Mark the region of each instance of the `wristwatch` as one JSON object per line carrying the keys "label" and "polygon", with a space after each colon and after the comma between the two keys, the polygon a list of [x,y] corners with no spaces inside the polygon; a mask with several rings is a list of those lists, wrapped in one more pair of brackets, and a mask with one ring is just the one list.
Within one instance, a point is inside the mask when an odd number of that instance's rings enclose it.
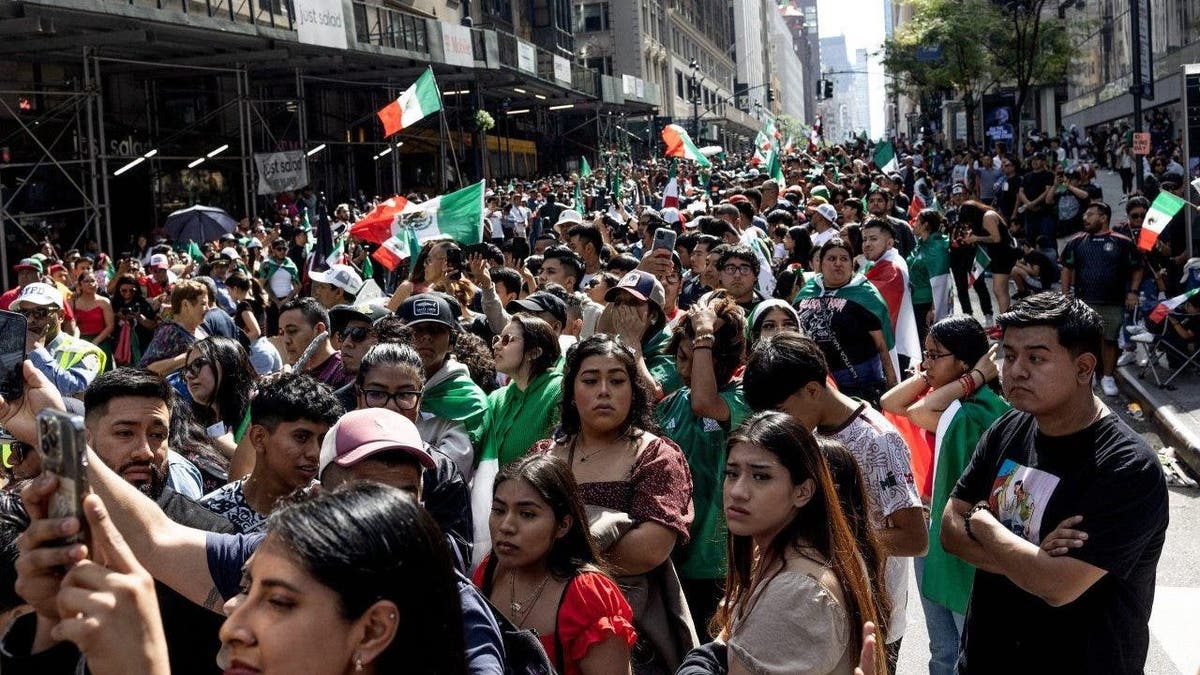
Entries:
{"label": "wristwatch", "polygon": [[964,521],[964,529],[969,538],[977,542],[978,540],[971,531],[971,520],[974,514],[980,511],[985,511],[992,512],[987,501],[980,501],[973,506],[963,517]]}

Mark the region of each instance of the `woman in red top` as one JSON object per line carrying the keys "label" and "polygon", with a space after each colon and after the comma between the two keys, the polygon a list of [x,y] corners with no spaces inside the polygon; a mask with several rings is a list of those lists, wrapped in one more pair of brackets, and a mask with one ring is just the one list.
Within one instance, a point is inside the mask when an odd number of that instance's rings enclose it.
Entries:
{"label": "woman in red top", "polygon": [[71,300],[79,330],[82,338],[102,348],[109,356],[108,362],[111,362],[112,345],[108,342],[115,328],[115,317],[110,300],[97,294],[97,279],[94,272],[88,271],[80,275],[75,296]]}
{"label": "woman in red top", "polygon": [[630,653],[636,639],[630,606],[617,586],[603,571],[577,486],[569,468],[559,459],[545,455],[529,455],[504,467],[496,477],[489,526],[493,550],[476,571],[474,582],[514,625],[534,631],[560,675],[578,675],[630,673]]}

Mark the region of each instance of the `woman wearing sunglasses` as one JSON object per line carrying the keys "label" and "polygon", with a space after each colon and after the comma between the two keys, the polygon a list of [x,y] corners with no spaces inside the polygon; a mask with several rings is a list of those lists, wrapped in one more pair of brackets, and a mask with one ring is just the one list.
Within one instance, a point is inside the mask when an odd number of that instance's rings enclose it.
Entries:
{"label": "woman wearing sunglasses", "polygon": [[250,424],[249,405],[257,375],[243,347],[233,339],[214,336],[199,341],[188,351],[183,371],[183,378],[192,400],[192,410],[197,422],[206,427],[215,447],[226,456],[231,458]]}

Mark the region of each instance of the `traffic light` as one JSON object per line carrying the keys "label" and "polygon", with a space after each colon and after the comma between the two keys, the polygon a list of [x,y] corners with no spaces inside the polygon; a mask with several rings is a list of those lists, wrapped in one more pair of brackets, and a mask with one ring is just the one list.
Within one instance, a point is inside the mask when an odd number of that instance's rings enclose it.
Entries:
{"label": "traffic light", "polygon": [[766,91],[766,99],[768,103],[774,102],[775,94],[772,86],[768,85]]}
{"label": "traffic light", "polygon": [[823,90],[824,98],[828,99],[832,98],[833,94],[833,82],[830,80],[823,80]]}

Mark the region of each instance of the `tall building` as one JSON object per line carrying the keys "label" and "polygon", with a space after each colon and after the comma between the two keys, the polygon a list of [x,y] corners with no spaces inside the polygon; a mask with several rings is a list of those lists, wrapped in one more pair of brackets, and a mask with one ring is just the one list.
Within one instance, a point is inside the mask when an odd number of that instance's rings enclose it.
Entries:
{"label": "tall building", "polygon": [[[1132,84],[1132,41],[1129,0],[1090,0],[1067,10],[1064,14],[1081,45],[1067,85],[1066,99],[1061,106],[1062,125],[1068,128],[1073,125],[1083,130],[1099,125],[1125,122],[1132,125],[1133,101],[1128,91]],[[1182,65],[1200,61],[1200,32],[1195,28],[1200,20],[1200,0],[1155,0],[1150,4],[1150,17],[1141,17],[1151,28],[1155,99],[1142,102],[1146,111],[1156,110],[1171,117],[1177,130],[1183,126],[1179,106],[1175,105],[1180,99],[1180,70]]]}
{"label": "tall building", "polygon": [[772,83],[774,95],[773,112],[790,116],[802,122],[811,122],[810,109],[806,107],[805,92],[813,86],[805,78],[805,66],[801,56],[802,50],[806,47],[806,43],[796,41],[782,11],[772,11],[768,13],[769,33],[771,45]]}

